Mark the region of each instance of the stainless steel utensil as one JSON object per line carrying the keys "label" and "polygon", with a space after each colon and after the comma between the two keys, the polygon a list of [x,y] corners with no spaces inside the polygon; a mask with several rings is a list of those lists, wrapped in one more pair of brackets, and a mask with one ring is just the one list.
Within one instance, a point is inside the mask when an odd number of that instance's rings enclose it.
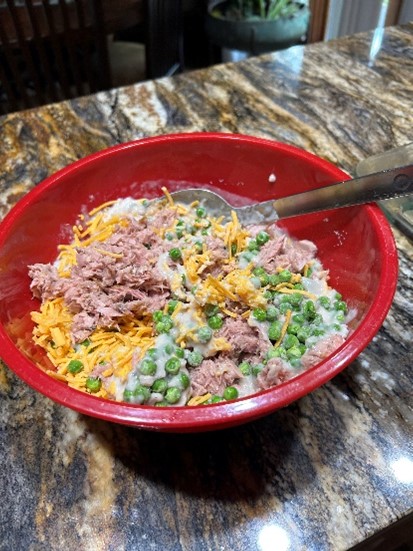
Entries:
{"label": "stainless steel utensil", "polygon": [[[359,176],[392,168],[398,166],[404,166],[413,163],[413,142],[411,142],[366,158],[359,162],[356,168],[356,175]],[[413,195],[405,197],[400,197],[378,203],[390,221],[402,231],[408,237],[413,240]]]}
{"label": "stainless steel utensil", "polygon": [[386,200],[407,195],[413,194],[413,165],[406,166],[387,170],[336,183],[278,199],[241,207],[235,207],[229,204],[225,199],[215,192],[199,188],[193,188],[170,193],[175,201],[187,204],[197,200],[210,211],[226,216],[233,210],[237,213],[239,221],[244,224],[268,223],[276,220],[319,211]]}

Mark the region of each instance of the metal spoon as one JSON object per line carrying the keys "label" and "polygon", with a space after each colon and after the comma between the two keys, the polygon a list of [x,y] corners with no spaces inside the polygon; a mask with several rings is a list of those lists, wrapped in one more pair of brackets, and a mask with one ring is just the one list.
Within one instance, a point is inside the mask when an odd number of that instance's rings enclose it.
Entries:
{"label": "metal spoon", "polygon": [[340,182],[281,198],[241,207],[234,207],[218,194],[209,190],[199,188],[187,189],[170,193],[175,201],[187,204],[197,200],[206,208],[211,211],[215,211],[221,215],[229,216],[232,209],[236,212],[239,220],[243,224],[249,224],[268,223],[276,220],[319,211],[391,199],[413,193],[413,164],[405,166],[387,170]]}

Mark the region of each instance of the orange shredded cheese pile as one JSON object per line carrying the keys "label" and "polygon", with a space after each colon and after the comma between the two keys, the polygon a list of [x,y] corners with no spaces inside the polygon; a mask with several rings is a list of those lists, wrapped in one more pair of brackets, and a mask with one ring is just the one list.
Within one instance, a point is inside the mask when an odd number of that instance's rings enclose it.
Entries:
{"label": "orange shredded cheese pile", "polygon": [[[30,314],[35,324],[33,335],[35,343],[44,348],[51,363],[56,367],[56,371],[47,371],[50,375],[76,389],[86,391],[86,379],[92,375],[97,365],[106,367],[102,374],[107,377],[113,375],[124,382],[131,370],[134,351],[140,350],[139,356],[143,356],[147,349],[153,346],[154,341],[152,324],[138,319],[129,320],[119,325],[119,331],[109,331],[102,329],[95,330],[86,343],[74,346],[70,338],[70,332],[73,318],[65,306],[62,297],[43,302],[39,312],[35,311]],[[82,362],[83,368],[80,373],[73,374],[68,371],[68,365],[73,359]],[[106,398],[110,397],[103,387],[94,395]]]}

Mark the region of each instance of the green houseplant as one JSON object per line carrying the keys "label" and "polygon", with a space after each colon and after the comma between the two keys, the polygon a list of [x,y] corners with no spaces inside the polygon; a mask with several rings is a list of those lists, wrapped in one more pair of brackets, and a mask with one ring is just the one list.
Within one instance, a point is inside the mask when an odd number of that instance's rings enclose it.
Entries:
{"label": "green houseplant", "polygon": [[206,26],[207,33],[212,43],[224,48],[246,51],[255,54],[281,49],[299,43],[302,36],[307,32],[310,18],[309,0],[211,0],[208,11]]}

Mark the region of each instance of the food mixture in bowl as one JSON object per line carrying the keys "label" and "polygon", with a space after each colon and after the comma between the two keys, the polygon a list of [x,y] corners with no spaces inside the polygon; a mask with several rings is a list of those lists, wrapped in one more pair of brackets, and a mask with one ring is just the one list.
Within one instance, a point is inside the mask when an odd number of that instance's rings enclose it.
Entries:
{"label": "food mixture in bowl", "polygon": [[315,365],[335,351],[344,341],[349,332],[347,324],[351,316],[340,294],[328,285],[328,273],[317,259],[315,245],[310,241],[293,239],[276,225],[241,226],[234,211],[229,221],[209,212],[197,201],[190,205],[176,204],[165,188],[165,199],[156,202],[126,198],[107,203],[80,217],[74,228],[71,244],[60,245],[57,260],[51,264],[36,264],[29,267],[32,294],[41,300],[40,311],[32,311],[34,341],[46,351],[50,365],[49,374],[75,388],[110,400],[161,406],[193,406],[243,397],[282,383]]}

